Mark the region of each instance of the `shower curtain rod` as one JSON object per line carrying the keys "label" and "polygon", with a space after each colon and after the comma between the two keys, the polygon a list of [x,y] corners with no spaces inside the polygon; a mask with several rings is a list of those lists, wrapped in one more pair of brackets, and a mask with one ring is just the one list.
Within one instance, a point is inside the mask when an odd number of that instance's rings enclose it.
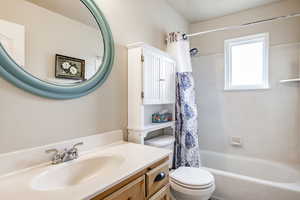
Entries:
{"label": "shower curtain rod", "polygon": [[238,29],[242,28],[259,24],[268,23],[266,22],[277,21],[292,18],[296,17],[300,17],[300,13],[295,13],[290,15],[275,17],[271,18],[257,21],[246,23],[241,25],[231,26],[215,29],[210,30],[206,31],[189,34],[187,34],[184,36],[183,36],[184,38],[197,36],[206,34],[216,32],[230,30]]}

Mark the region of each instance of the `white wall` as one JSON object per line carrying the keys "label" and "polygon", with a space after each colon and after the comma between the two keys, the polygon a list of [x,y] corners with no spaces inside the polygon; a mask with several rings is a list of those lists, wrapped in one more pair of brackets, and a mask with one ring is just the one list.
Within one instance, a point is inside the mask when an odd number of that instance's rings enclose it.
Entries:
{"label": "white wall", "polygon": [[[196,82],[196,86],[197,100],[199,112],[199,123],[200,143],[201,149],[209,150],[255,157],[260,158],[292,163],[300,161],[300,85],[296,83],[292,84],[279,84],[280,79],[292,78],[297,77],[299,73],[300,37],[300,17],[288,20],[250,27],[241,30],[227,31],[210,34],[192,39],[192,46],[200,48],[200,56],[193,59],[193,69]],[[270,60],[270,78],[271,90],[231,92],[224,92],[224,40],[231,38],[254,34],[263,32],[269,32],[271,37]],[[285,1],[235,14],[197,24],[192,24],[189,28],[194,32],[201,31],[224,26],[238,24],[260,19],[292,13],[300,11],[300,1],[294,0],[290,1]],[[232,147],[229,143],[229,136],[242,136],[244,144],[243,148]]]}
{"label": "white wall", "polygon": [[[245,35],[254,34],[262,32],[271,32],[271,45],[285,44],[288,43],[299,42],[300,33],[299,22],[300,24],[299,18],[295,18],[287,20],[279,22],[278,21],[259,25],[251,26],[250,27],[232,31],[232,30],[220,32],[212,33],[203,36],[191,38],[192,46],[200,47],[202,56],[203,55],[219,53],[223,53],[224,43],[224,39],[233,38]],[[299,0],[287,0],[283,1],[258,8],[254,9],[250,9],[236,14],[230,15],[220,18],[218,18],[200,23],[190,24],[190,32],[195,32],[208,30],[225,27],[227,26],[238,25],[249,22],[266,19],[267,18],[277,17],[283,15],[287,15],[292,13],[296,13],[300,12],[300,4]]]}
{"label": "white wall", "polygon": [[[159,48],[164,48],[164,37],[167,32],[176,31],[188,31],[188,23],[170,7],[164,1],[158,0],[153,0],[149,1],[145,0],[96,0],[111,26],[115,41],[116,51],[116,58],[112,73],[109,78],[100,89],[85,97],[78,99],[64,101],[52,100],[38,97],[17,88],[1,78],[0,79],[0,153],[17,150],[84,136],[92,135],[97,133],[119,129],[125,129],[127,125],[127,50],[125,45],[129,43],[142,41]],[[5,2],[0,9],[5,8]]]}

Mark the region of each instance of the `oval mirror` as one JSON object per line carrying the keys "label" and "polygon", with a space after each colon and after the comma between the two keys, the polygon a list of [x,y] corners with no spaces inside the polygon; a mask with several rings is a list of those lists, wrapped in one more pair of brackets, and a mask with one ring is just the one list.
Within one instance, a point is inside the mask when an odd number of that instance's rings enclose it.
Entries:
{"label": "oval mirror", "polygon": [[93,0],[49,0],[45,1],[37,0],[5,0],[1,5],[4,9],[0,13],[0,75],[17,86],[30,92],[44,97],[60,99],[67,99],[80,97],[88,94],[103,84],[110,73],[113,64],[114,54],[114,44],[109,26],[102,13]]}

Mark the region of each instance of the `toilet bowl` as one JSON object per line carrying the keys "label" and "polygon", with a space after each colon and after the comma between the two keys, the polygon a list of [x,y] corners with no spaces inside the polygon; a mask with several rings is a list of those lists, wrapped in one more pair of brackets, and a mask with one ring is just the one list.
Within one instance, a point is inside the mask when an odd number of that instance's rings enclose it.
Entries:
{"label": "toilet bowl", "polygon": [[177,200],[208,200],[212,195],[215,189],[215,183],[214,178],[212,174],[206,170],[199,168],[183,167],[181,167],[171,172],[170,177],[170,181],[172,196]]}
{"label": "toilet bowl", "polygon": [[[184,167],[180,167],[170,173],[170,178],[171,192],[173,197],[177,200],[208,200],[212,195],[215,189],[215,181],[213,175],[208,171],[204,169],[200,168]],[[172,151],[174,144],[174,136],[170,135],[164,135],[158,137],[147,140],[144,144],[151,146],[168,149]],[[174,160],[173,159],[173,151],[170,155],[170,161]],[[170,162],[170,169],[172,166],[172,162]]]}

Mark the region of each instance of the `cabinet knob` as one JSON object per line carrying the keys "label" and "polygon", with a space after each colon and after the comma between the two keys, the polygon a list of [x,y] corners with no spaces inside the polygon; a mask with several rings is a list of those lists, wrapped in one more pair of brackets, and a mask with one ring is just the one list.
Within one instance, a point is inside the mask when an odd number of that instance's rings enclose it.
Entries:
{"label": "cabinet knob", "polygon": [[163,180],[166,176],[167,175],[163,172],[162,172],[158,174],[154,180],[154,182],[159,182]]}

